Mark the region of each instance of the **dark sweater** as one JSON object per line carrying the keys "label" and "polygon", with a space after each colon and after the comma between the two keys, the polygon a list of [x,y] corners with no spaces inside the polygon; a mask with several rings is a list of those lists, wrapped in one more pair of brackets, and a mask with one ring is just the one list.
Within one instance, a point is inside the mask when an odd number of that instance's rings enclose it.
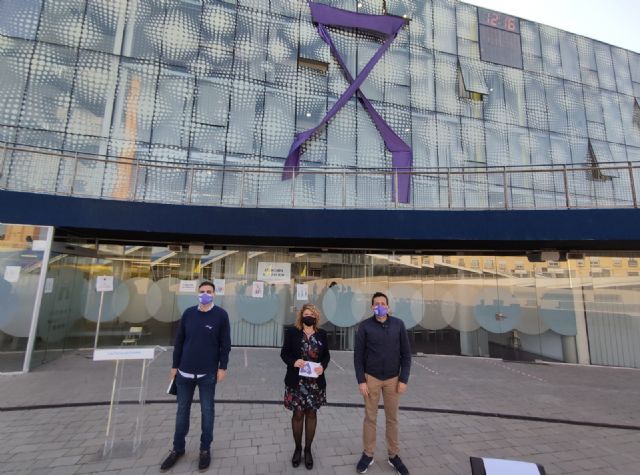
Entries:
{"label": "dark sweater", "polygon": [[197,306],[188,308],[182,315],[175,340],[173,356],[173,367],[187,373],[196,374],[209,374],[218,370],[227,368],[230,349],[230,326],[227,312],[220,307],[214,305],[211,310],[204,312],[199,311]]}
{"label": "dark sweater", "polygon": [[[285,377],[285,385],[293,388],[297,388],[300,378],[299,373],[299,369],[293,366],[295,361],[302,358],[302,346],[303,332],[294,327],[287,327],[285,331],[284,343],[281,352],[281,358],[287,365],[287,371]],[[325,371],[329,363],[330,357],[326,332],[321,329],[317,329],[316,337],[321,347],[316,363],[320,363]],[[324,373],[317,378],[319,388],[326,388],[326,381]]]}
{"label": "dark sweater", "polygon": [[411,362],[411,354],[407,331],[402,320],[388,315],[386,322],[381,323],[373,316],[360,323],[356,333],[354,352],[354,364],[358,385],[365,382],[365,373],[381,380],[385,380],[399,376],[399,381],[406,384],[409,378]]}

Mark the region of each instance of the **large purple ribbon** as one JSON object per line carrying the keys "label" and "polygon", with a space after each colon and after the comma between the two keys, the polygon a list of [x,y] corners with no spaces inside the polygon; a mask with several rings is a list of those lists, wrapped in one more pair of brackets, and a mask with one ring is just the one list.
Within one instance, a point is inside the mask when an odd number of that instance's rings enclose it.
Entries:
{"label": "large purple ribbon", "polygon": [[[394,170],[394,195],[397,187],[397,201],[408,204],[410,193],[410,172],[412,164],[412,150],[391,128],[375,109],[359,88],[396,37],[399,30],[406,24],[406,20],[397,16],[360,14],[320,4],[309,2],[313,20],[316,24],[320,36],[328,45],[333,55],[337,60],[346,79],[350,85],[317,126],[296,135],[286,160],[283,173],[283,179],[289,179],[299,170],[301,147],[311,136],[332,119],[355,93],[375,124],[387,148],[392,153],[392,166]],[[385,35],[385,41],[356,78],[354,79],[330,37],[326,26],[357,28]]]}

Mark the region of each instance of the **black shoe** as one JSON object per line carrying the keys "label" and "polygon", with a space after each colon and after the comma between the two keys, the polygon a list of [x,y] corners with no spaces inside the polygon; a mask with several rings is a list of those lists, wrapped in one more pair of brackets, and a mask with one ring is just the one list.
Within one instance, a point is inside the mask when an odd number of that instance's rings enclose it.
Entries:
{"label": "black shoe", "polygon": [[210,452],[209,450],[201,450],[199,455],[199,459],[198,466],[199,471],[204,471],[208,469],[211,461],[211,457]]}
{"label": "black shoe", "polygon": [[305,448],[304,454],[305,464],[306,469],[310,470],[312,469],[314,464],[313,459],[311,452],[311,450]]}
{"label": "black shoe", "polygon": [[370,465],[371,466],[374,462],[374,461],[373,457],[369,457],[363,452],[362,456],[357,465],[357,472],[361,474],[366,473]]}
{"label": "black shoe", "polygon": [[160,472],[164,472],[170,469],[174,466],[178,459],[184,455],[184,451],[180,452],[174,451],[176,450],[171,450],[168,456],[165,458],[160,467]]}
{"label": "black shoe", "polygon": [[395,457],[388,459],[389,466],[390,465],[395,468],[398,474],[403,475],[409,475],[409,471],[408,470],[397,454]]}
{"label": "black shoe", "polygon": [[292,457],[291,462],[293,467],[296,468],[300,465],[301,461],[301,455],[302,449],[300,448],[296,448]]}

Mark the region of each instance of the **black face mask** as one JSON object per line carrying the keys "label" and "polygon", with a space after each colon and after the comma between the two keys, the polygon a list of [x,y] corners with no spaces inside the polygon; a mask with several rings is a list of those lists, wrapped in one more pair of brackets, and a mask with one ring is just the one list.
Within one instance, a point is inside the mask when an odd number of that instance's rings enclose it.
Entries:
{"label": "black face mask", "polygon": [[316,318],[311,316],[303,316],[302,319],[302,323],[305,325],[310,326],[314,326],[316,322]]}

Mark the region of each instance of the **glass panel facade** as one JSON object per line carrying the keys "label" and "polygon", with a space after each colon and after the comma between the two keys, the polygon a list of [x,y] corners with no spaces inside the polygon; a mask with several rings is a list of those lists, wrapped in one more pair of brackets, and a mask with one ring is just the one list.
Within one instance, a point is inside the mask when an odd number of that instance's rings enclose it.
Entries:
{"label": "glass panel facade", "polygon": [[[640,307],[637,302],[639,254],[617,253],[574,255],[570,260],[543,261],[538,254],[505,256],[465,254],[451,255],[349,252],[291,252],[285,249],[231,248],[207,250],[201,255],[172,247],[111,244],[87,245],[69,242],[54,247],[46,279],[53,284],[45,291],[38,327],[34,363],[51,360],[65,350],[93,347],[100,297],[95,288],[96,275],[113,275],[115,291],[105,294],[98,346],[121,345],[132,326],[143,326],[139,345],[170,345],[175,335],[177,320],[186,308],[197,303],[196,294],[180,293],[180,280],[217,279],[219,291],[215,302],[230,313],[233,345],[281,346],[284,326],[293,323],[296,309],[308,301],[320,307],[332,349],[352,350],[355,326],[370,314],[370,296],[376,291],[388,293],[392,314],[402,319],[409,330],[413,352],[497,357],[524,360],[536,359],[597,364],[640,367],[640,354],[635,343],[640,335]],[[284,278],[273,279],[263,269],[271,264],[288,269]],[[10,329],[4,322],[5,348],[11,347]],[[263,282],[263,296],[253,296],[255,282]]]}
{"label": "glass panel facade", "polygon": [[[43,263],[48,245],[48,233],[54,232],[51,228],[35,226],[0,223],[0,301],[2,305],[0,312],[0,372],[19,372],[23,370],[28,349],[28,345],[41,277]],[[51,287],[45,284],[44,293]],[[32,358],[31,365],[37,364]]]}
{"label": "glass panel facade", "polygon": [[[0,3],[0,121],[2,144],[43,147],[60,152],[86,152],[152,163],[177,158],[182,164],[216,164],[229,182],[239,173],[227,167],[282,167],[296,133],[314,127],[349,85],[312,22],[308,7],[302,2],[140,0],[132,4],[123,0],[68,0],[53,2],[7,0]],[[494,146],[495,130],[506,134],[506,125],[530,128],[531,133],[553,134],[568,144],[584,138],[607,142],[618,160],[637,155],[631,148],[640,146],[632,108],[640,93],[640,55],[526,20],[519,21],[522,44],[523,69],[512,68],[479,60],[477,7],[449,0],[388,1],[387,13],[411,18],[360,88],[394,130],[412,148],[415,166],[458,166],[472,160],[474,166],[513,166],[523,163],[518,148]],[[301,164],[307,166],[390,168],[389,154],[361,104],[354,100],[303,146]],[[356,76],[382,44],[381,38],[359,30],[329,27],[330,33],[352,76]],[[112,186],[102,186],[119,178],[114,168],[95,164],[82,167],[81,185],[72,189],[87,196],[113,198]],[[434,113],[477,119],[470,133],[433,133],[428,115]],[[8,188],[23,190],[32,167],[24,154],[11,154],[3,180]],[[384,2],[375,1],[327,3],[361,13],[384,14]],[[62,182],[29,184],[29,188],[50,192],[70,189],[64,172],[53,178]],[[552,151],[533,159],[539,165],[578,163]],[[478,101],[459,96],[458,66],[467,90],[483,95]],[[274,190],[270,181],[254,177],[260,196]],[[324,206],[351,206],[350,199],[336,200],[328,193]],[[317,196],[324,195],[325,177],[308,184]],[[448,195],[448,181],[432,183],[439,195]],[[347,184],[343,196],[358,194],[356,180]],[[322,71],[304,66],[304,59],[324,64]],[[584,189],[592,187],[586,174],[576,178]],[[412,194],[412,201],[425,199],[421,193]],[[221,195],[222,203],[239,204]],[[54,154],[52,168],[59,168]],[[415,189],[422,178],[415,176]]]}

